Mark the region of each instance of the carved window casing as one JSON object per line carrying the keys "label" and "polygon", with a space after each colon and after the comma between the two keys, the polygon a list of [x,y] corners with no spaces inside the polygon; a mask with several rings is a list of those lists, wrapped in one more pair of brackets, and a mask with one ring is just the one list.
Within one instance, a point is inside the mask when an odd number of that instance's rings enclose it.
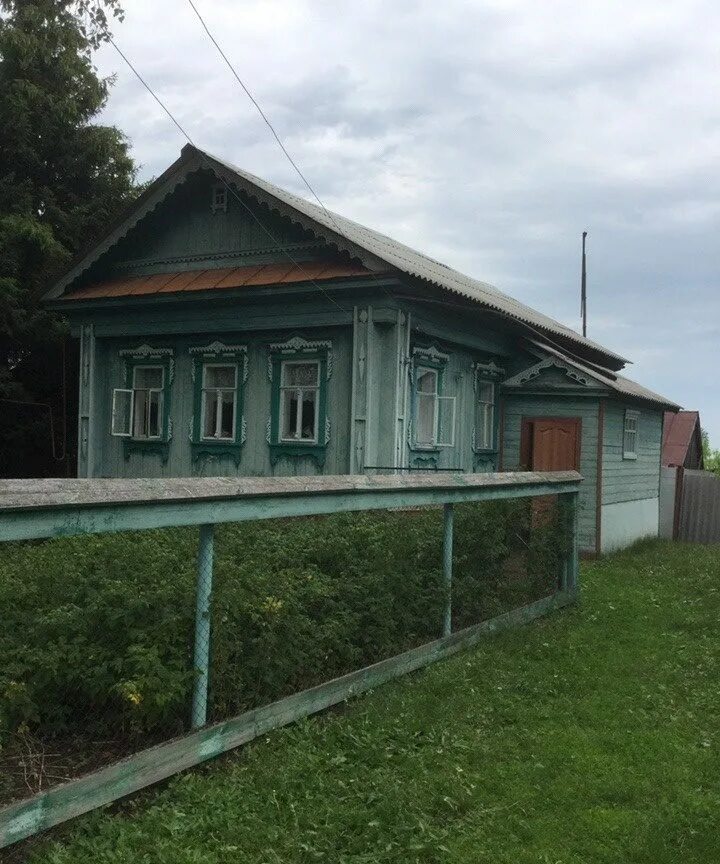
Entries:
{"label": "carved window casing", "polygon": [[446,393],[445,373],[450,356],[433,346],[428,348],[415,347],[412,352],[412,360],[410,365],[411,391],[411,412],[408,427],[408,440],[412,450],[436,452],[443,448],[451,448],[455,446],[456,429],[456,397]]}
{"label": "carved window casing", "polygon": [[271,383],[271,406],[267,424],[267,441],[270,451],[271,464],[275,465],[280,458],[311,457],[320,468],[324,467],[331,430],[331,423],[328,411],[328,388],[333,368],[332,342],[328,340],[307,340],[299,336],[294,336],[286,341],[269,345],[267,373]]}
{"label": "carved window casing", "polygon": [[193,414],[190,429],[190,436],[193,462],[224,457],[231,457],[237,466],[240,461],[242,446],[246,439],[247,426],[244,411],[244,396],[248,373],[248,358],[246,345],[229,345],[216,341],[204,346],[196,346],[188,349],[192,359],[193,401]]}
{"label": "carved window casing", "polygon": [[123,349],[118,353],[124,365],[124,387],[114,389],[112,395],[112,409],[111,432],[113,436],[123,438],[124,455],[126,459],[133,453],[154,453],[160,456],[163,462],[167,462],[173,431],[171,411],[171,396],[175,365],[173,349],[143,344],[135,348]]}
{"label": "carved window casing", "polygon": [[498,383],[504,371],[492,362],[488,363],[478,363],[473,364],[473,386],[475,401],[475,409],[472,436],[472,448],[475,453],[494,453],[497,449],[497,407]]}

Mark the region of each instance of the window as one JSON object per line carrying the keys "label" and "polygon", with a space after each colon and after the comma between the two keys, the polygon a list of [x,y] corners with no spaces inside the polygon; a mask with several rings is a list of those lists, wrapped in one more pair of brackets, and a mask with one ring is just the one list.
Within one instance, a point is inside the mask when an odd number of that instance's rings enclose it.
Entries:
{"label": "window", "polygon": [[164,375],[164,368],[155,366],[135,366],[133,373],[133,419],[132,426],[134,439],[157,439],[161,438],[162,420],[162,410]]}
{"label": "window", "polygon": [[332,344],[330,340],[308,340],[300,335],[293,335],[285,341],[269,344],[267,372],[271,383],[271,402],[266,428],[266,435],[271,465],[275,466],[279,460],[289,460],[289,471],[294,460],[311,458],[320,471],[324,467],[331,438],[331,418],[328,412],[328,394],[333,366]]}
{"label": "window", "polygon": [[215,185],[212,190],[211,207],[213,213],[220,211],[222,212],[226,212],[227,206],[227,188],[223,185]]}
{"label": "window", "polygon": [[455,407],[455,396],[442,396],[439,392],[440,372],[436,369],[417,365],[415,372],[416,383],[415,392],[414,442],[416,447],[425,448],[454,447]]}
{"label": "window", "polygon": [[158,440],[162,437],[163,423],[163,394],[165,379],[165,370],[163,366],[135,365],[132,374],[132,388],[125,389],[121,388],[113,390],[112,434],[121,437],[131,437],[137,440]]}
{"label": "window", "polygon": [[419,367],[416,371],[417,378],[416,395],[416,443],[425,446],[434,446],[436,435],[436,425],[438,386],[438,374],[436,370]]}
{"label": "window", "polygon": [[191,458],[193,463],[231,459],[239,467],[246,436],[246,422],[244,414],[244,389],[248,376],[248,364],[247,345],[229,345],[216,340],[206,345],[197,345],[189,348],[193,386],[193,412],[190,426]]}
{"label": "window", "polygon": [[306,442],[315,443],[318,439],[319,375],[320,367],[317,361],[307,362],[283,361],[281,365],[280,400],[280,440],[286,442]]}
{"label": "window", "polygon": [[236,364],[228,365],[203,364],[202,397],[202,417],[201,424],[203,440],[234,441],[236,434],[237,374]]}
{"label": "window", "polygon": [[623,434],[623,459],[637,459],[638,431],[639,412],[630,410],[625,411]]}
{"label": "window", "polygon": [[494,449],[494,419],[495,397],[495,384],[485,381],[477,381],[477,411],[475,433],[475,446],[476,450]]}

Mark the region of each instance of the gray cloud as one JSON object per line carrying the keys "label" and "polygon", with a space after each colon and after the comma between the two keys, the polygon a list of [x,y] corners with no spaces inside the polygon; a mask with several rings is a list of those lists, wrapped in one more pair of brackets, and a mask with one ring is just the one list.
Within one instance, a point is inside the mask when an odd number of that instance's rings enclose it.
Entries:
{"label": "gray cloud", "polygon": [[[699,408],[716,446],[720,446],[720,406],[714,395],[720,319],[720,173],[720,119],[716,35],[720,27],[720,7],[706,0],[668,2],[600,0],[579,4],[564,0],[539,4],[527,0],[378,2],[262,0],[201,2],[200,9],[327,206],[387,233],[508,292],[577,328],[579,234],[589,229],[590,335],[633,360],[632,377],[691,408]],[[303,195],[302,186],[240,88],[215,53],[186,3],[127,1],[126,23],[116,28],[116,38],[198,144]],[[119,73],[105,116],[128,133],[146,177],[161,172],[176,156],[183,139],[108,46],[97,55],[102,74]]]}

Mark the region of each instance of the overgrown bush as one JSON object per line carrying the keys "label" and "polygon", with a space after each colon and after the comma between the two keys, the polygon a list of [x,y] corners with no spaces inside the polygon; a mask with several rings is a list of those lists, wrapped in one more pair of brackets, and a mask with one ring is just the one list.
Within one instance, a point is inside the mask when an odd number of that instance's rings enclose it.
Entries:
{"label": "overgrown bush", "polygon": [[[0,546],[0,736],[19,729],[38,730],[44,736],[101,734],[131,740],[140,735],[168,735],[184,729],[193,676],[192,653],[197,531],[193,529],[168,530],[78,537]],[[212,624],[211,709],[214,718],[222,718],[438,637],[444,598],[441,578],[442,510],[437,508],[417,511],[367,513],[217,526]],[[534,519],[528,501],[456,507],[454,595],[455,626],[464,626],[551,592],[564,550],[558,519]]]}

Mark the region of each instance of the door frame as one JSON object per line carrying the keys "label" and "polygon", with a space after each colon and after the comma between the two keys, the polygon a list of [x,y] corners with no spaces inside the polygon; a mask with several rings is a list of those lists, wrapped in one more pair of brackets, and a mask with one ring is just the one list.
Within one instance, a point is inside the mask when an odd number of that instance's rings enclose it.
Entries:
{"label": "door frame", "polygon": [[578,472],[580,467],[582,436],[582,417],[557,415],[551,416],[529,416],[523,415],[521,419],[520,452],[520,469],[527,471],[533,470],[531,464],[532,452],[533,424],[537,422],[546,422],[561,421],[575,425],[576,446],[575,459]]}

